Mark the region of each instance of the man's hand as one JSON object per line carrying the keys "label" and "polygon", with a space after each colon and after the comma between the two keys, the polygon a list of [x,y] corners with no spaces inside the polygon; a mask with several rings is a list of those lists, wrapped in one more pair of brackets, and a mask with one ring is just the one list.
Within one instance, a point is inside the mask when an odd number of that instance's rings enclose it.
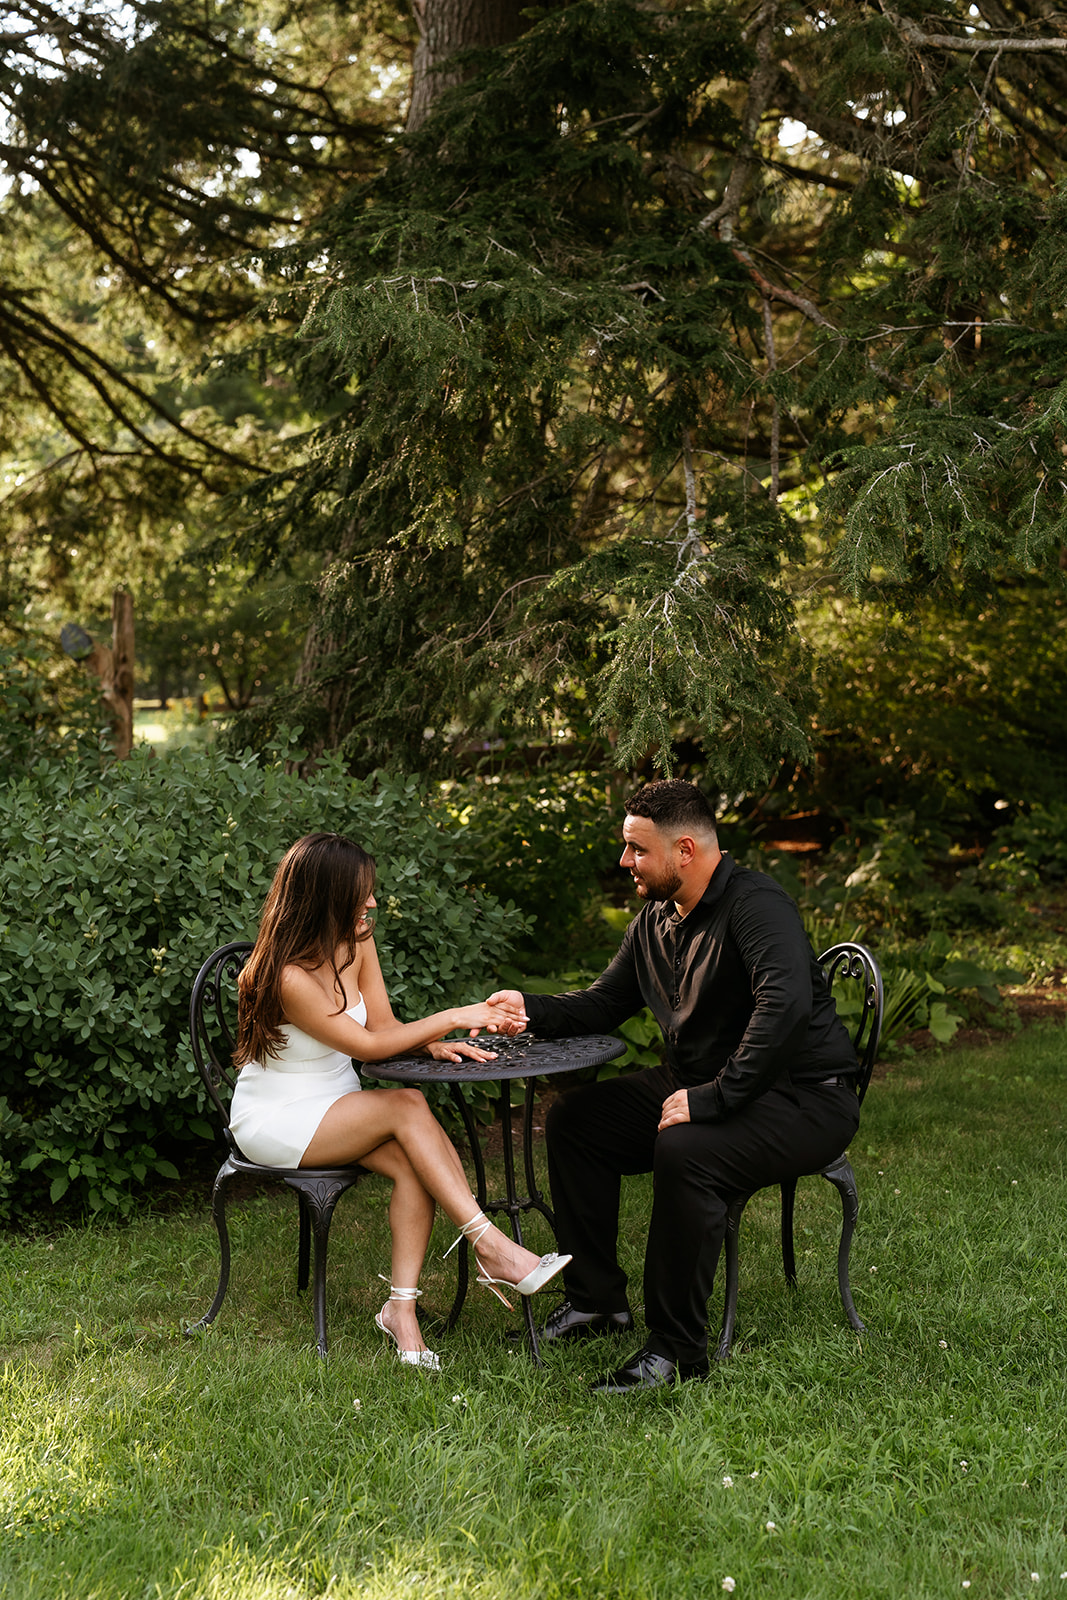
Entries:
{"label": "man's hand", "polygon": [[671,1094],[663,1103],[658,1131],[662,1131],[670,1126],[691,1122],[687,1090],[683,1089]]}
{"label": "man's hand", "polygon": [[488,997],[487,1004],[499,1009],[499,1020],[490,1025],[491,1030],[509,1036],[522,1032],[528,1023],[522,992],[513,991],[498,991]]}

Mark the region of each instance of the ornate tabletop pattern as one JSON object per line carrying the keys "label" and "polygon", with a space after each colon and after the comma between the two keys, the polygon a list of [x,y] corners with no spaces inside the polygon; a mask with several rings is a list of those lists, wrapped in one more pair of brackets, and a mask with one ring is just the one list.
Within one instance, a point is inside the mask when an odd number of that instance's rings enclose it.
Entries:
{"label": "ornate tabletop pattern", "polygon": [[526,1034],[513,1037],[482,1035],[477,1042],[483,1047],[495,1051],[495,1059],[482,1063],[471,1061],[453,1062],[439,1061],[422,1054],[403,1055],[360,1066],[361,1075],[388,1081],[461,1083],[465,1081],[501,1081],[567,1072],[602,1064],[623,1054],[626,1046],[614,1036],[591,1035],[555,1040],[539,1039]]}

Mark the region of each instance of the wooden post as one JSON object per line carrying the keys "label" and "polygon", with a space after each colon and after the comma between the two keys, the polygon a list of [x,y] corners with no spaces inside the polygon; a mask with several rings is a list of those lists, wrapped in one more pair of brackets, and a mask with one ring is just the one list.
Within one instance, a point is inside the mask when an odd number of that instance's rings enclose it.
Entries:
{"label": "wooden post", "polygon": [[114,729],[113,739],[115,756],[122,760],[129,755],[132,746],[134,673],[134,625],[132,596],[120,589],[113,592],[112,609],[112,643],[110,647],[96,643],[79,625],[67,624],[62,631],[61,640],[64,650],[75,659],[82,661],[100,678],[101,695],[111,716]]}

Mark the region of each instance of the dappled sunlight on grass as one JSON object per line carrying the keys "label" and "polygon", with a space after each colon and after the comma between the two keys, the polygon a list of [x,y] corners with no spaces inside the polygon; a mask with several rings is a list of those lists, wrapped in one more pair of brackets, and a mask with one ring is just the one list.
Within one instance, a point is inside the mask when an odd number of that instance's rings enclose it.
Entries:
{"label": "dappled sunlight on grass", "polygon": [[[311,1305],[295,1292],[296,1210],[290,1195],[263,1195],[232,1207],[234,1266],[230,1293],[211,1332],[186,1340],[180,1326],[202,1314],[217,1281],[217,1243],[206,1205],[117,1225],[0,1238],[0,1414],[0,1593],[34,1600],[298,1600],[469,1596],[476,1600],[665,1600],[722,1593],[723,1578],[760,1600],[917,1596],[1033,1594],[1031,1570],[1056,1594],[1067,1560],[1063,1515],[1067,1430],[1062,1401],[1067,1254],[1062,1227],[1067,1036],[1045,1027],[987,1048],[929,1054],[874,1084],[852,1152],[862,1204],[851,1279],[868,1332],[857,1338],[843,1319],[835,1282],[839,1198],[821,1179],[804,1180],[797,1193],[798,1291],[782,1279],[777,1192],[757,1196],[743,1219],[738,1339],[733,1359],[703,1383],[619,1402],[590,1397],[588,1383],[632,1348],[633,1338],[548,1351],[541,1372],[506,1335],[519,1321],[473,1289],[457,1329],[426,1328],[444,1363],[439,1379],[401,1369],[370,1320],[385,1290],[376,1273],[388,1261],[387,1186],[371,1181],[341,1202],[330,1241],[330,1363],[313,1354]],[[624,1260],[637,1297],[651,1182],[627,1184]],[[439,1223],[428,1260],[426,1305],[439,1317],[451,1302],[455,1268],[440,1258],[453,1230]]]}

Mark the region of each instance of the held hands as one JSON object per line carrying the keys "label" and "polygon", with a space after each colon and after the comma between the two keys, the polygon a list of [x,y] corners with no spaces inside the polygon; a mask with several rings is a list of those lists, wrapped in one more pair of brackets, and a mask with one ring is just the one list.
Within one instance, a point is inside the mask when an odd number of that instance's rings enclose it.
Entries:
{"label": "held hands", "polygon": [[505,991],[494,995],[484,1002],[461,1008],[456,1014],[456,1026],[468,1028],[472,1039],[483,1029],[495,1033],[512,1034],[521,1032],[527,1021],[521,995],[516,991]]}
{"label": "held hands", "polygon": [[687,1090],[683,1089],[670,1094],[663,1103],[660,1120],[657,1131],[662,1131],[667,1128],[675,1125],[691,1122]]}
{"label": "held hands", "polygon": [[509,990],[496,992],[488,998],[487,1005],[494,1008],[494,1017],[490,1025],[491,1030],[510,1036],[522,1032],[528,1023],[523,997],[520,991]]}

